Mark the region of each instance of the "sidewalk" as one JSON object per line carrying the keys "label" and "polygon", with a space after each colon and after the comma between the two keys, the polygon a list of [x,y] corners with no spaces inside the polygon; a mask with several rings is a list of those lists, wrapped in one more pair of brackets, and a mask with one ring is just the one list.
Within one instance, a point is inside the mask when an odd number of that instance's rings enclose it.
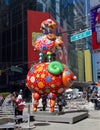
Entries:
{"label": "sidewalk", "polygon": [[92,110],[90,111],[89,112],[89,118],[95,119],[99,119],[100,121],[100,110]]}

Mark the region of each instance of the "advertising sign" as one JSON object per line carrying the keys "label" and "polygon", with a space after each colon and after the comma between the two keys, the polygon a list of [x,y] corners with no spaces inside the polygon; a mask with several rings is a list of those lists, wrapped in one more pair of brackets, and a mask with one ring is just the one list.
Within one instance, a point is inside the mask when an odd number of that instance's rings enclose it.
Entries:
{"label": "advertising sign", "polygon": [[92,49],[95,50],[100,49],[100,5],[97,6],[91,9],[91,20],[92,34]]}
{"label": "advertising sign", "polygon": [[83,73],[84,69],[84,61],[83,56],[84,58],[83,53],[83,51],[79,51],[77,52],[78,60],[78,80],[80,81],[84,81],[84,71]]}
{"label": "advertising sign", "polygon": [[95,81],[98,81],[99,76],[100,72],[100,52],[95,52],[97,53],[93,53],[92,57],[93,59],[93,74]]}
{"label": "advertising sign", "polygon": [[85,71],[85,81],[87,82],[92,81],[92,68],[91,59],[91,55],[90,50],[84,50],[84,57]]}
{"label": "advertising sign", "polygon": [[100,73],[100,52],[98,52],[94,54],[96,61],[96,68],[97,66],[96,70],[97,68],[97,73]]}

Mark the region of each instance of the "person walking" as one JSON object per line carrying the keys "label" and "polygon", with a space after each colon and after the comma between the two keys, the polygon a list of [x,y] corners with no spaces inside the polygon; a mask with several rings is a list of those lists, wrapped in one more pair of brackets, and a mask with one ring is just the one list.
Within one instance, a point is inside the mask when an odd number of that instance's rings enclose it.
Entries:
{"label": "person walking", "polygon": [[66,103],[65,98],[63,94],[60,95],[56,97],[58,98],[56,99],[59,111],[60,112],[62,112],[63,108],[64,106],[65,108]]}

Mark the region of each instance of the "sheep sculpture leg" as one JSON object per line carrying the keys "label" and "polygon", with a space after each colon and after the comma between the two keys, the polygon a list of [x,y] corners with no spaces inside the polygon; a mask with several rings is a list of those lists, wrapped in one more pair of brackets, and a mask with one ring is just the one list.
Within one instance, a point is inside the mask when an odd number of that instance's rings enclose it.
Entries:
{"label": "sheep sculpture leg", "polygon": [[34,93],[33,96],[34,101],[33,106],[33,111],[36,112],[37,111],[37,107],[39,103],[40,95],[38,93]]}
{"label": "sheep sculpture leg", "polygon": [[[34,102],[33,105],[33,111],[36,112],[37,110],[38,105],[39,103],[39,99],[42,97],[38,94],[40,93],[34,92],[33,95]],[[50,93],[48,96],[48,97],[50,100],[50,112],[54,112],[55,103],[56,95],[54,93]]]}
{"label": "sheep sculpture leg", "polygon": [[56,95],[54,93],[50,93],[48,97],[49,97],[50,101],[50,112],[54,112],[55,103]]}

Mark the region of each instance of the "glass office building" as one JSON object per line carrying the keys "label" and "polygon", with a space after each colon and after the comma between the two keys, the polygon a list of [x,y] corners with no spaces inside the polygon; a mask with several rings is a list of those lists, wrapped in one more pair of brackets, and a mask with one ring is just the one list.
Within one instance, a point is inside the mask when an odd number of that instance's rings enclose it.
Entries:
{"label": "glass office building", "polygon": [[[0,13],[0,51],[0,67],[1,73],[0,80],[0,84],[8,84],[12,85],[17,84],[20,84],[24,82],[23,79],[25,79],[27,71],[27,11],[28,9],[32,10],[36,10],[37,6],[36,7],[36,0],[15,0],[9,0],[9,2],[8,4],[3,1],[5,0],[2,0],[1,4]],[[13,66],[20,67],[24,69],[24,71],[21,75],[21,73],[17,73],[11,72],[11,66]],[[41,5],[38,5],[40,8],[41,10]],[[17,80],[17,83],[16,82]]]}

